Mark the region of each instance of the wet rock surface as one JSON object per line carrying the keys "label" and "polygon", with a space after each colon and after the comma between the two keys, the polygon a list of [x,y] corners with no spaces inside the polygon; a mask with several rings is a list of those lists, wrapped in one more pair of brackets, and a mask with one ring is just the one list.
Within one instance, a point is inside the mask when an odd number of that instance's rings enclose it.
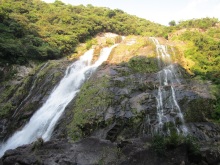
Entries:
{"label": "wet rock surface", "polygon": [[[23,146],[16,149],[7,151],[1,159],[1,164],[39,164],[52,165],[61,164],[66,165],[70,164],[79,165],[98,165],[102,164],[117,165],[183,165],[202,164],[218,165],[220,154],[219,148],[220,126],[210,122],[209,118],[213,109],[212,104],[215,99],[210,94],[208,85],[192,79],[177,63],[172,66],[181,73],[182,77],[179,77],[180,84],[175,84],[175,93],[176,99],[183,113],[187,127],[191,135],[197,138],[200,146],[199,153],[192,153],[189,149],[186,143],[179,144],[172,148],[167,148],[163,155],[158,155],[151,146],[152,139],[155,132],[155,127],[158,123],[157,106],[156,97],[158,93],[158,88],[160,84],[158,80],[158,68],[154,68],[154,59],[149,61],[145,59],[149,53],[153,53],[154,46],[150,45],[142,49],[147,52],[132,51],[124,51],[117,57],[117,49],[113,57],[99,68],[82,87],[76,98],[67,106],[63,115],[57,124],[50,142],[39,142],[39,140],[29,145]],[[61,78],[68,62],[63,62],[50,68],[46,72],[45,76],[38,78],[38,82],[36,87],[28,100],[24,102],[22,108],[15,114],[13,119],[5,117],[0,120],[1,137],[7,137],[13,132],[23,126],[29,119],[34,112],[47,98],[54,86]],[[163,100],[165,105],[164,113],[166,117],[162,120],[175,119],[175,123],[180,122],[176,112],[170,112],[169,97],[167,100]],[[139,61],[138,56],[131,62],[144,61],[144,65],[150,69],[134,68],[126,60],[132,57],[134,53],[138,53],[142,54]],[[16,107],[20,101],[24,99],[28,92],[17,97],[8,97]],[[169,95],[172,87],[166,84],[163,89]],[[136,43],[129,40],[124,42],[124,46],[130,46]],[[27,88],[30,92],[31,86],[31,81],[33,85],[35,73],[32,77]]]}
{"label": "wet rock surface", "polygon": [[39,141],[39,140],[29,145],[19,147],[14,150],[8,150],[2,158],[0,164],[9,165],[20,165],[24,164],[31,165],[75,165],[98,165],[102,164],[111,165],[176,165],[174,164],[182,165],[203,164],[218,165],[220,153],[218,149],[213,149],[201,148],[201,155],[193,155],[187,150],[187,145],[183,144],[179,145],[173,149],[169,149],[162,155],[158,155],[150,146],[150,142],[148,138],[136,139],[129,139],[125,141],[121,141],[120,143],[113,143],[107,140],[98,139],[94,137],[90,137],[74,143],[71,143],[66,140],[53,140],[49,142],[44,143]]}
{"label": "wet rock surface", "polygon": [[[90,102],[97,100],[99,99],[101,103],[95,105],[99,105],[93,110],[93,105],[85,101],[86,107],[83,111],[78,113],[82,116],[88,114],[95,113],[95,115],[90,115],[85,125],[92,125],[98,121],[106,124],[102,127],[97,126],[86,135],[97,135],[97,132],[105,132],[103,138],[109,137],[108,130],[117,123],[123,127],[122,129],[119,128],[111,133],[115,140],[117,140],[116,136],[122,138],[133,138],[135,133],[135,137],[141,137],[147,134],[151,134],[155,131],[154,126],[157,122],[157,104],[156,99],[158,82],[157,77],[157,73],[143,73],[133,72],[128,66],[124,65],[107,65],[103,66],[88,80],[85,92],[83,85],[81,92],[76,99],[76,103],[73,105],[78,105],[83,104],[78,99],[82,100],[86,99],[89,92],[89,88],[97,90],[97,95],[92,96]],[[202,84],[200,90],[198,85],[197,90],[193,90],[193,82],[191,82],[189,77],[189,79],[180,79],[181,84],[176,84],[175,89],[176,100],[177,100],[184,115],[187,123],[194,122],[207,122],[207,118],[209,118],[212,110],[211,104],[214,99],[207,93],[205,97],[196,91],[201,90],[204,94],[207,90]],[[174,112],[170,112],[171,107],[167,102],[170,100],[163,100],[165,106],[164,113],[168,119],[179,115]],[[106,79],[108,85],[102,86],[101,82],[97,81],[102,74]],[[66,113],[66,119],[71,112],[73,117],[70,121],[74,121],[74,109],[72,112],[67,110]],[[107,104],[103,104],[107,98],[105,97],[112,98]],[[102,95],[101,91],[102,87],[108,95]],[[170,87],[165,85],[164,90],[170,91]],[[191,86],[186,85],[190,82]],[[81,130],[79,128],[73,131]],[[178,118],[176,118],[176,122],[178,122]],[[90,112],[86,109],[92,110]],[[175,67],[179,67],[177,64]],[[167,95],[170,95],[167,91]],[[70,125],[70,129],[72,129]],[[82,130],[78,132],[82,132]]]}
{"label": "wet rock surface", "polygon": [[73,144],[66,141],[67,140],[53,141],[47,142],[42,144],[38,144],[38,141],[30,145],[21,147],[15,150],[10,150],[6,152],[2,159],[2,164],[35,164],[56,165],[61,164],[65,165],[70,164],[100,164],[100,162],[105,162],[105,164],[111,164],[116,161],[117,157],[117,150],[116,145],[108,141],[93,138],[89,138]]}
{"label": "wet rock surface", "polygon": [[30,72],[29,73],[30,67],[28,70],[25,66],[19,68],[18,76],[19,80],[17,79],[12,82],[10,81],[6,83],[4,89],[2,89],[1,96],[0,105],[1,111],[6,111],[5,114],[1,116],[0,123],[0,139],[6,139],[14,132],[18,129],[24,126],[33,114],[46,100],[56,84],[58,83],[63,76],[67,65],[69,64],[69,61],[61,60],[55,60],[47,63],[43,64],[37,68],[37,67]]}
{"label": "wet rock surface", "polygon": [[[187,148],[187,144],[182,144],[177,146],[173,149],[166,150],[165,157],[160,157],[153,149],[149,148],[152,134],[152,128],[157,120],[155,95],[157,94],[157,88],[156,74],[139,74],[141,73],[129,74],[121,77],[119,69],[128,72],[130,68],[111,65],[104,65],[97,72],[88,82],[93,84],[91,85],[95,87],[93,81],[98,79],[100,75],[110,76],[109,84],[105,90],[109,91],[109,97],[113,92],[114,94],[112,98],[113,102],[107,107],[96,109],[95,117],[89,118],[89,122],[84,123],[84,127],[80,127],[80,133],[87,132],[80,137],[83,138],[91,136],[98,139],[103,139],[111,141],[112,144],[116,144],[122,155],[113,164],[165,164],[214,164],[219,164],[219,143],[220,129],[219,125],[206,121],[211,110],[210,107],[213,98],[207,93],[205,98],[196,91],[192,90],[193,86],[188,87],[186,82],[176,87],[176,96],[184,115],[187,115],[187,111],[194,109],[196,113],[186,121],[186,125],[190,133],[189,134],[197,138],[200,147],[198,155],[190,153],[190,152]],[[72,129],[65,127],[73,120],[74,112],[71,107],[77,103],[73,101],[72,104],[68,107],[55,132],[54,137],[73,138],[68,133],[68,129]],[[200,86],[205,89],[199,91],[204,93],[207,92],[203,85]],[[87,110],[82,113],[91,113],[91,110]],[[199,116],[203,116],[203,118],[199,118],[199,122],[196,122]],[[139,139],[137,141],[131,140],[133,138]],[[142,141],[143,138],[147,138],[149,140]],[[192,83],[189,78],[188,83]],[[101,99],[105,100],[105,96]],[[195,101],[198,105],[194,105]],[[92,127],[94,129],[87,130]],[[173,115],[171,112],[169,115]],[[61,124],[65,121],[65,124]]]}

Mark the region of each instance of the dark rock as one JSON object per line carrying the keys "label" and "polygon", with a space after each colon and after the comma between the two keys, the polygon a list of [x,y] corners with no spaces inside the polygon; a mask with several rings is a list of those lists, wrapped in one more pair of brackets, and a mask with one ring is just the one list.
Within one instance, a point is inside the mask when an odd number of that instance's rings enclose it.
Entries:
{"label": "dark rock", "polygon": [[205,141],[214,142],[219,141],[220,137],[220,126],[217,124],[212,123],[208,122],[204,122],[200,123],[188,123],[187,126],[188,127],[191,134],[201,141]]}
{"label": "dark rock", "polygon": [[[164,125],[160,127],[158,119],[157,100],[159,83],[157,73],[153,72],[146,73],[137,71],[135,73],[126,63],[114,65],[106,63],[100,67],[95,74],[91,75],[90,79],[86,82],[88,86],[84,88],[84,93],[79,92],[77,97],[67,106],[65,112],[56,125],[51,141],[45,143],[40,139],[32,144],[20,147],[14,150],[8,150],[1,159],[2,164],[19,164],[70,165],[96,165],[100,164],[113,165],[175,165],[188,165],[191,163],[216,165],[220,160],[219,148],[220,130],[219,125],[208,122],[212,112],[214,99],[208,90],[208,86],[193,80],[186,76],[187,80],[180,79],[172,84],[175,89],[175,101],[179,103],[179,107],[171,105],[172,96],[172,89],[170,85],[161,86],[162,93],[165,97],[162,101],[164,105],[162,121]],[[17,86],[12,93],[5,101],[11,101],[13,105],[18,108],[15,114],[11,113],[7,119],[4,118],[0,119],[0,135],[1,139],[9,137],[16,130],[22,127],[29,120],[31,116],[47,99],[54,86],[61,78],[68,63],[67,61],[56,62],[56,67],[49,68],[47,66],[35,74],[30,75],[29,81],[25,86],[27,90],[17,96],[13,94],[23,83],[14,82]],[[176,125],[176,129],[180,128],[184,123],[189,130],[189,134],[197,138],[201,146],[199,154],[191,153],[185,144],[178,145],[174,147],[167,147],[163,156],[157,154],[150,146],[150,140],[142,140],[146,137],[150,139],[160,129],[167,131],[170,123]],[[75,133],[82,139],[74,144],[66,139],[74,139],[70,133],[74,128]],[[76,111],[77,98],[81,97],[84,102],[78,112]],[[81,113],[83,122],[74,120],[75,113]],[[86,93],[91,88],[91,96],[86,99],[82,95]],[[71,128],[69,123],[78,121],[83,123],[78,123]],[[176,64],[170,67],[180,67],[180,72],[184,72],[183,68]],[[183,113],[185,122],[181,116],[180,109]],[[6,88],[0,87],[0,93]],[[22,74],[17,81],[21,82]],[[32,88],[35,80],[37,82],[33,89]],[[39,73],[43,74],[39,77],[35,76]]]}
{"label": "dark rock", "polygon": [[208,150],[206,151],[204,156],[208,164],[215,164],[220,163],[220,152],[218,151],[210,150]]}
{"label": "dark rock", "polygon": [[70,143],[66,141],[56,141],[46,142],[39,148],[32,150],[34,144],[26,145],[28,146],[19,147],[15,150],[8,150],[5,154],[1,159],[3,165],[23,164],[27,165],[40,164],[50,165],[63,164],[67,165],[68,164],[78,164],[85,165],[89,164],[93,165],[98,164],[102,162],[105,164],[110,164],[115,162],[117,158],[117,148],[116,144],[113,144],[108,141],[92,138],[88,138],[76,143]]}
{"label": "dark rock", "polygon": [[[8,102],[13,104],[13,108],[8,113],[5,117],[8,119],[6,123],[4,118],[0,118],[0,127],[3,131],[0,132],[0,137],[5,138],[4,139],[8,138],[11,134],[25,125],[33,114],[47,99],[54,87],[61,79],[64,73],[63,67],[68,65],[70,61],[59,60],[55,60],[47,63],[38,68],[35,73],[29,74],[29,70],[24,67],[20,67],[21,74],[19,71],[18,76],[23,77],[20,83],[16,84],[12,91],[7,91],[7,88],[1,92],[11,93],[6,100],[2,100],[4,101],[3,105]],[[0,109],[1,107],[1,100],[0,102]],[[2,127],[1,125],[2,122]]]}

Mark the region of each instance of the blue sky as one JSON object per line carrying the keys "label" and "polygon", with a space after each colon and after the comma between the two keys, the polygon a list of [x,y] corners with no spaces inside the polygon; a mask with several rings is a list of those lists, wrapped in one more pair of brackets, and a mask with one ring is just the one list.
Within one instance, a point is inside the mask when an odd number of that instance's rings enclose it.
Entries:
{"label": "blue sky", "polygon": [[[67,4],[78,5],[82,4],[84,5],[91,4],[94,6],[108,7],[112,9],[120,9],[130,14],[158,23],[165,25],[167,25],[171,20],[175,20],[177,22],[183,20],[196,18],[211,17],[217,17],[220,21],[220,0],[63,0],[61,1]],[[54,2],[54,0],[42,0],[49,3]]]}

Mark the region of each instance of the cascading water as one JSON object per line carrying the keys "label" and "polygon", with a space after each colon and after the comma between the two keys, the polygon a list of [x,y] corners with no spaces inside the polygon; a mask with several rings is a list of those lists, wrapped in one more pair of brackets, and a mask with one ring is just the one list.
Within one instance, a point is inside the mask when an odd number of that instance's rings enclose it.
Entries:
{"label": "cascading water", "polygon": [[181,82],[179,78],[179,74],[176,70],[174,64],[171,63],[172,61],[170,56],[167,51],[167,47],[163,45],[161,45],[157,39],[152,37],[150,39],[152,40],[156,47],[157,56],[158,60],[158,68],[159,66],[160,70],[158,73],[158,77],[159,83],[158,92],[156,97],[157,105],[157,119],[158,117],[157,123],[155,127],[155,131],[158,133],[169,134],[169,128],[168,130],[164,130],[164,124],[167,123],[171,123],[174,125],[177,132],[186,135],[188,131],[184,121],[183,115],[177,101],[175,91],[175,86],[177,85],[181,85]]}
{"label": "cascading water", "polygon": [[46,102],[43,105],[31,118],[29,122],[25,125],[23,129],[17,132],[11,137],[3,144],[1,145],[0,152],[0,156],[2,156],[6,150],[15,148],[22,145],[31,143],[39,138],[41,138],[46,141],[49,140],[54,129],[56,123],[64,111],[69,102],[75,97],[81,86],[84,81],[89,78],[89,77],[95,70],[99,66],[105,61],[106,61],[112,49],[118,45],[114,45],[108,48],[103,48],[100,54],[99,58],[95,63],[91,65],[94,50],[92,49],[88,51],[77,61],[67,68],[64,78],[60,82],[59,84],[53,91]]}

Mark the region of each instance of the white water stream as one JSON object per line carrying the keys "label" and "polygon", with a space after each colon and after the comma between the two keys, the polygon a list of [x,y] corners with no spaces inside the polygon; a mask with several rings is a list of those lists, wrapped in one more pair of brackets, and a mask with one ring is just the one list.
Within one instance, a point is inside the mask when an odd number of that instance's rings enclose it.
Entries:
{"label": "white water stream", "polygon": [[[182,133],[182,134],[186,135],[188,131],[184,121],[183,115],[178,103],[177,98],[176,100],[175,86],[181,85],[181,83],[179,78],[180,76],[171,60],[170,54],[168,54],[167,47],[163,45],[161,45],[157,39],[152,37],[151,38],[156,47],[157,56],[158,60],[158,66],[161,70],[158,73],[158,78],[159,82],[158,93],[156,97],[157,103],[157,112],[158,122],[155,128],[156,132],[160,132],[165,133],[163,131],[163,127],[165,123],[172,122],[174,125],[178,133]],[[168,135],[169,133],[169,129],[168,131]],[[167,133],[167,132],[165,132],[166,135]]]}
{"label": "white water stream", "polygon": [[25,125],[23,129],[19,131],[14,133],[6,142],[1,145],[0,150],[0,158],[4,154],[6,150],[10,149],[14,149],[22,145],[31,143],[41,137],[44,141],[48,141],[50,138],[54,129],[55,125],[64,111],[69,102],[75,97],[81,86],[84,81],[89,78],[89,77],[95,70],[99,66],[105,61],[107,60],[110,53],[113,48],[118,45],[114,45],[108,48],[103,48],[101,52],[98,60],[92,65],[91,62],[93,58],[93,54],[94,50],[92,49],[88,51],[77,61],[67,68],[66,73],[64,77],[59,84],[53,91],[46,102],[43,105],[31,118],[29,122]]}

